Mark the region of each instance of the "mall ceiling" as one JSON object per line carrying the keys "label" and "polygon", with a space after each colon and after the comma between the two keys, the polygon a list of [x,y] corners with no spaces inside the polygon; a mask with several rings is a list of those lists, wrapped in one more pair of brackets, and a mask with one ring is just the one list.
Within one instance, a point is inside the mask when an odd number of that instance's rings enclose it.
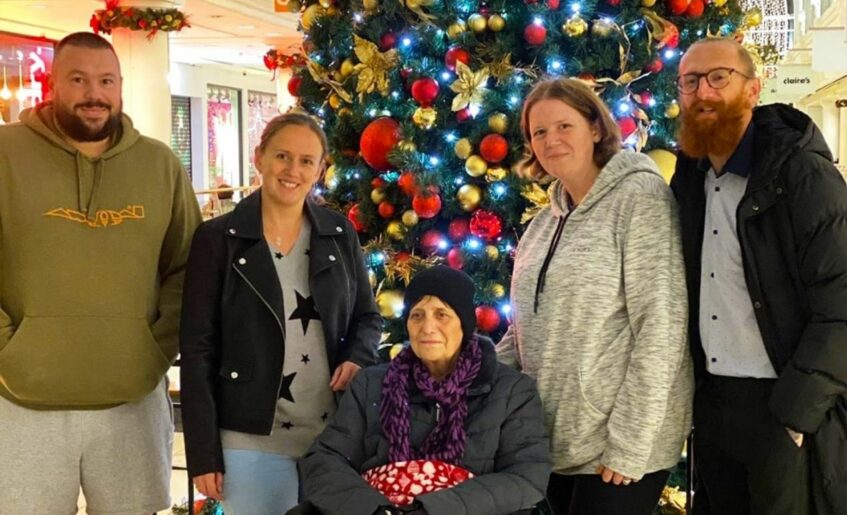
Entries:
{"label": "mall ceiling", "polygon": [[[170,35],[171,60],[190,64],[207,63],[231,64],[240,67],[263,69],[262,56],[271,48],[285,49],[299,47],[300,35],[297,31],[297,17],[290,13],[274,13],[274,0],[182,0],[168,1],[122,0],[121,5],[176,5],[189,16],[191,28]],[[0,0],[0,30],[55,38],[72,31],[89,30],[89,18],[96,9],[103,9],[103,0]]]}

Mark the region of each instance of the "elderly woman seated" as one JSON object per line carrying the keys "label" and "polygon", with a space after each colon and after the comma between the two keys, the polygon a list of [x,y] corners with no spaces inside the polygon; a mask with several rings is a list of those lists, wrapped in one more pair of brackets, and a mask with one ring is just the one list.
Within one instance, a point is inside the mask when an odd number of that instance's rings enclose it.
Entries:
{"label": "elderly woman seated", "polygon": [[360,371],[342,400],[335,416],[300,462],[301,480],[310,508],[299,513],[320,513],[326,515],[364,515],[405,513],[437,515],[503,515],[528,512],[542,499],[550,471],[550,459],[540,400],[532,379],[497,362],[492,341],[475,334],[474,283],[465,273],[438,265],[417,274],[407,287],[405,316],[411,344],[390,363]]}

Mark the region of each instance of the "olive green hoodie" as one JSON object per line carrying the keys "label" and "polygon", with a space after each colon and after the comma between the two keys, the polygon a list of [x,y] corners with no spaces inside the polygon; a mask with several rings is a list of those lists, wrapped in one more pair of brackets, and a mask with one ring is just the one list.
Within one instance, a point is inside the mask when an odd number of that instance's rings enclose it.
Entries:
{"label": "olive green hoodie", "polygon": [[22,406],[39,409],[88,409],[103,408],[139,399],[154,389],[176,356],[184,269],[193,232],[200,221],[199,209],[189,179],[173,152],[163,143],[140,135],[129,118],[123,115],[121,136],[99,158],[87,158],[60,137],[53,123],[52,105],[48,104],[22,113],[21,122],[0,127],[0,395]]}

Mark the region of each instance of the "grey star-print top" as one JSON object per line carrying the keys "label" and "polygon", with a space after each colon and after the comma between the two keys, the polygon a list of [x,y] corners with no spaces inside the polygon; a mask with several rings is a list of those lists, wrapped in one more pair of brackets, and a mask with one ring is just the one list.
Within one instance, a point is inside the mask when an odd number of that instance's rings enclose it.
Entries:
{"label": "grey star-print top", "polygon": [[323,429],[329,416],[335,409],[334,397],[329,387],[331,377],[326,352],[323,327],[309,288],[309,247],[311,227],[306,218],[296,242],[288,254],[284,254],[272,244],[268,243],[283,294],[284,316],[286,335],[283,369],[281,373],[281,382],[272,435],[255,435],[226,430],[221,431],[222,442],[224,449],[246,449],[274,453],[296,458],[304,454],[315,438]]}

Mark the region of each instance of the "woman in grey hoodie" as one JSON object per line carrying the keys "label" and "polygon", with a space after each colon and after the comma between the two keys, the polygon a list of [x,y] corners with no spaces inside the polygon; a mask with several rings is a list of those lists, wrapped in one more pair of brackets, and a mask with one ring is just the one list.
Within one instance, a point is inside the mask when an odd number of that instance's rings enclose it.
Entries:
{"label": "woman in grey hoodie", "polygon": [[587,85],[571,78],[540,82],[527,97],[522,111],[522,129],[530,150],[525,171],[537,179],[550,174],[555,180],[550,190],[550,206],[538,213],[519,243],[512,280],[513,325],[498,346],[500,360],[514,365],[537,380],[552,444],[553,470],[546,494],[555,514],[651,515],[673,466],[678,462],[684,441],[690,429],[693,377],[686,337],[687,301],[676,203],[653,162],[643,154],[621,151],[620,131],[605,105]]}

